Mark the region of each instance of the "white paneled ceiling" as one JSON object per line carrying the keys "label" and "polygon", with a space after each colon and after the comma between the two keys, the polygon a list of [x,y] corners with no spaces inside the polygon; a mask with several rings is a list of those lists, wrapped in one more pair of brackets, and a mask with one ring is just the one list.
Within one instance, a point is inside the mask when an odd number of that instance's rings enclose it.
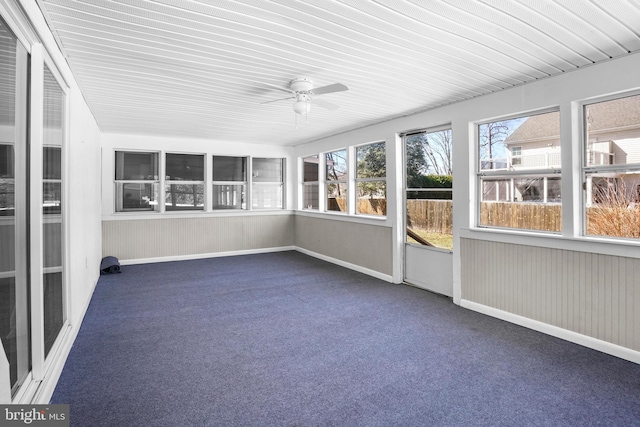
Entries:
{"label": "white paneled ceiling", "polygon": [[[219,141],[293,145],[396,117],[516,86],[638,51],[640,47],[640,0],[319,0],[314,2],[299,0],[38,0],[94,115],[103,132],[204,138]],[[288,96],[285,90],[290,80],[302,77],[312,80],[316,87],[340,82],[350,90],[322,95],[320,99],[340,106],[335,111],[314,105],[306,120],[292,111],[293,100],[263,103]]]}

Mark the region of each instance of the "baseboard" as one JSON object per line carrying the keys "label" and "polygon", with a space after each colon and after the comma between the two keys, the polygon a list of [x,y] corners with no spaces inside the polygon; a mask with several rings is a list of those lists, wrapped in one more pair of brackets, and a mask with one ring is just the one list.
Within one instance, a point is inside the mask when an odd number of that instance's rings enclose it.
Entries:
{"label": "baseboard", "polygon": [[282,247],[264,248],[256,249],[207,253],[203,253],[173,256],[146,258],[140,258],[119,260],[120,265],[129,265],[176,261],[211,258],[220,257],[255,254],[277,252],[295,250],[295,246],[286,246]]}
{"label": "baseboard", "polygon": [[465,308],[503,320],[577,344],[608,354],[636,363],[640,364],[640,352],[621,346],[601,340],[538,321],[474,302],[462,299],[459,304]]}
{"label": "baseboard", "polygon": [[394,284],[392,276],[351,263],[324,255],[295,246],[285,246],[283,247],[265,248],[248,250],[230,251],[211,253],[194,254],[175,256],[143,258],[118,260],[121,265],[130,265],[163,262],[178,261],[209,258],[267,253],[295,250],[310,256],[317,258],[360,272]]}
{"label": "baseboard", "polygon": [[334,258],[299,247],[295,247],[295,250],[310,256],[347,268],[366,274],[391,283],[394,283],[392,276],[354,264],[338,259]]}

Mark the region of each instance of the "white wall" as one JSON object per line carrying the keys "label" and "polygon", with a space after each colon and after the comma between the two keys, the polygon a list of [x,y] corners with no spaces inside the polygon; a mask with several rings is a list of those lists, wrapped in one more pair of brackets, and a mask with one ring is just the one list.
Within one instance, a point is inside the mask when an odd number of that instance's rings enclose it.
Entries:
{"label": "white wall", "polygon": [[[581,237],[581,181],[579,170],[581,159],[581,133],[580,103],[591,99],[640,89],[640,54],[633,54],[624,57],[570,72],[485,96],[385,122],[295,147],[295,158],[357,144],[382,140],[387,141],[388,165],[388,218],[384,224],[393,228],[394,238],[394,278],[402,277],[402,163],[402,149],[397,135],[408,130],[428,128],[450,123],[453,131],[454,171],[453,177],[454,235],[454,257],[453,261],[454,301],[459,305],[462,301],[461,266],[467,261],[461,257],[461,236],[473,236],[474,240],[498,241],[521,245],[533,244],[550,248],[583,251],[620,257],[640,258],[640,242],[618,242],[605,239]],[[476,158],[475,123],[496,119],[505,116],[523,115],[549,108],[559,108],[561,113],[562,188],[563,202],[563,231],[561,236],[522,231],[504,231],[476,228]],[[339,220],[334,216],[318,213],[318,216]],[[582,274],[578,271],[569,274]]]}
{"label": "white wall", "polygon": [[69,280],[71,291],[70,306],[73,324],[79,326],[86,306],[92,294],[93,288],[99,275],[99,267],[102,256],[101,249],[101,185],[100,176],[97,172],[101,168],[100,143],[101,134],[94,119],[77,87],[71,91],[69,150],[69,167],[68,171],[69,205]]}
{"label": "white wall", "polygon": [[[402,147],[397,135],[408,130],[428,128],[450,123],[453,129],[454,149],[454,246],[459,246],[460,231],[475,228],[475,180],[476,160],[475,123],[510,115],[523,114],[560,106],[562,135],[563,169],[570,169],[573,164],[580,161],[580,136],[579,123],[571,113],[579,102],[598,97],[640,89],[640,75],[637,71],[640,64],[640,53],[628,56],[528,84],[485,96],[385,122],[317,141],[296,146],[294,152],[296,158],[358,144],[383,140],[387,142],[388,198],[388,217],[385,225],[396,227],[402,217],[402,186],[401,167]],[[571,219],[579,206],[577,176],[563,175],[563,213],[566,219]],[[601,248],[610,246],[591,239],[579,239],[578,220],[574,220],[569,226],[565,226],[563,234],[566,239],[578,239],[582,241],[596,252]],[[454,276],[458,289],[460,276],[459,253],[455,253],[458,260],[454,265]],[[514,241],[520,242],[531,233],[511,232]],[[491,239],[491,232],[487,232],[487,239]],[[558,238],[548,237],[555,242]]]}
{"label": "white wall", "polygon": [[45,375],[33,398],[33,403],[47,404],[49,401],[74,340],[79,330],[99,276],[99,267],[102,256],[101,247],[102,237],[100,215],[100,177],[96,172],[100,167],[100,131],[78,88],[73,83],[68,94],[70,100],[68,137],[66,141],[67,163],[64,179],[66,180],[67,200],[65,204],[66,227],[65,268],[67,292],[66,310],[68,318],[68,327],[60,332],[60,346],[53,356]]}
{"label": "white wall", "polygon": [[293,229],[293,186],[285,185],[284,209],[269,210],[265,209],[252,210],[150,212],[115,212],[114,191],[115,151],[128,150],[145,150],[159,152],[204,154],[206,168],[205,199],[209,199],[211,194],[211,160],[213,155],[285,158],[285,180],[290,180],[293,173],[292,148],[272,145],[233,143],[200,139],[116,134],[104,134],[102,141],[102,204],[103,236],[103,256],[115,256],[123,263],[133,263],[228,255],[292,249],[294,244]]}

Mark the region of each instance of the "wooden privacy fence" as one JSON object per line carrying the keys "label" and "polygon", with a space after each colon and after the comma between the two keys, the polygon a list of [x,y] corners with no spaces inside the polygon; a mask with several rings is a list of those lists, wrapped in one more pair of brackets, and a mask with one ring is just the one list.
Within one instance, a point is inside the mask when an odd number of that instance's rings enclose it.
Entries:
{"label": "wooden privacy fence", "polygon": [[556,232],[560,232],[562,225],[561,204],[495,202],[482,202],[480,210],[480,225],[526,229]]}
{"label": "wooden privacy fence", "polygon": [[[480,209],[480,224],[486,226],[506,227],[555,232],[560,232],[562,224],[561,204],[529,203],[489,202],[482,202]],[[452,234],[453,209],[451,200],[409,199],[407,203],[407,227],[437,233]],[[386,214],[386,208],[385,200],[363,198],[358,200],[358,212],[365,214]],[[338,199],[334,202],[343,212],[345,208],[345,199]]]}
{"label": "wooden privacy fence", "polygon": [[453,215],[452,200],[447,200],[412,199],[407,201],[407,228],[426,230],[424,231],[446,234],[452,234],[452,223]]}

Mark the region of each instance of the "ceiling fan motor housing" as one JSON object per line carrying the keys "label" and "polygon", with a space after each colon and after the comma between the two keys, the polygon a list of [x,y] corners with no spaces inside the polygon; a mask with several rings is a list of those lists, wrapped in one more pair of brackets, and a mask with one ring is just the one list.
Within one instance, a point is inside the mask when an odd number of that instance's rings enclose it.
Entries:
{"label": "ceiling fan motor housing", "polygon": [[290,87],[293,92],[308,92],[312,90],[313,88],[313,84],[311,80],[304,78],[297,78],[299,79],[295,79],[290,82]]}

